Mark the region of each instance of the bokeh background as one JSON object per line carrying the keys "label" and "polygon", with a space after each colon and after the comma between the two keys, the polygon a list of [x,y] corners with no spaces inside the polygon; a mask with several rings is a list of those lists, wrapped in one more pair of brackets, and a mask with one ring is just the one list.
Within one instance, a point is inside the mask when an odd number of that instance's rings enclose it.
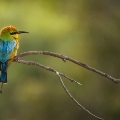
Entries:
{"label": "bokeh background", "polygon": [[[73,58],[85,63],[100,70],[109,74],[114,77],[119,78],[120,76],[120,6],[120,1],[118,0],[71,0],[4,0],[0,0],[0,28],[9,25],[13,25],[20,30],[25,30],[30,32],[29,34],[25,34],[20,36],[19,40],[20,44],[19,53],[32,50],[45,50],[66,55]],[[53,73],[47,71],[33,66],[29,66],[17,63],[12,63],[8,70],[8,84],[3,86],[3,93],[0,97],[0,120],[70,120],[96,120],[96,119],[77,106],[67,95],[63,89],[59,81],[57,76]],[[65,63],[61,60],[48,56],[41,55],[32,56],[26,57],[23,59],[37,61],[45,65],[52,67],[61,72],[65,73],[69,76],[73,78],[83,84],[81,87],[65,79],[64,81],[66,85],[75,98],[83,105],[94,114],[99,116],[107,120],[120,120],[120,85],[115,84],[103,77],[78,66],[69,62]]]}

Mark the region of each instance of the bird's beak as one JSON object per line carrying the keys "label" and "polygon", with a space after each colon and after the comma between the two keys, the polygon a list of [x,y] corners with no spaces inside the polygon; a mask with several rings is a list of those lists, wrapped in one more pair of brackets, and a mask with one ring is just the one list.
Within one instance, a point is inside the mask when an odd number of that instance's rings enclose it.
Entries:
{"label": "bird's beak", "polygon": [[22,31],[17,31],[17,34],[28,33],[30,32]]}

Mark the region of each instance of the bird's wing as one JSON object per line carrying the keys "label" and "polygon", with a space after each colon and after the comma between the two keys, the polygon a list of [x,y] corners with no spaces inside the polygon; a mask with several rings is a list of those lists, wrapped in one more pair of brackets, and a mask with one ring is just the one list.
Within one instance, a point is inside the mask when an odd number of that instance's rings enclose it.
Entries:
{"label": "bird's wing", "polygon": [[12,52],[14,49],[16,45],[16,42],[12,40],[6,41],[8,40],[0,40],[0,61],[2,62],[6,62],[9,58],[9,57],[12,53]]}

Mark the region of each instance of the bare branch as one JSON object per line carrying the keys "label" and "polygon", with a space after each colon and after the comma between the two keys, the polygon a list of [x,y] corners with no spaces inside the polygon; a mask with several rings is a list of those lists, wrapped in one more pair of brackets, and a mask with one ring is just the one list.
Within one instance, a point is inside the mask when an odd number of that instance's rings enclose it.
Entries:
{"label": "bare branch", "polygon": [[66,87],[59,73],[60,72],[56,72],[57,77],[58,76],[61,83],[64,89],[70,98],[79,106],[84,110],[94,117],[101,120],[105,120],[104,119],[99,117],[92,113],[82,105],[74,98]]}
{"label": "bare branch", "polygon": [[103,118],[101,118],[92,113],[82,105],[74,98],[66,87],[61,77],[62,75],[65,79],[66,78],[72,82],[74,82],[80,85],[81,85],[80,83],[69,77],[65,74],[61,73],[50,67],[46,66],[43,65],[37,62],[31,61],[22,60],[19,58],[30,55],[35,55],[39,54],[48,55],[50,56],[59,58],[63,60],[64,62],[69,61],[78,65],[86,69],[94,72],[102,76],[107,78],[112,81],[116,83],[120,83],[120,79],[117,79],[103,72],[96,69],[85,64],[74,59],[67,56],[66,56],[56,53],[45,51],[27,51],[29,52],[25,52],[18,55],[14,58],[14,62],[16,62],[29,65],[34,65],[38,67],[40,67],[46,70],[53,72],[58,76],[61,83],[64,89],[71,99],[80,107],[91,115],[98,119],[103,120]]}
{"label": "bare branch", "polygon": [[[23,64],[32,65],[43,68],[46,70],[56,73],[56,70],[50,67],[46,66],[43,65],[37,62],[32,61],[28,61],[24,60],[16,59],[15,62],[22,63]],[[73,79],[69,77],[65,74],[59,72],[59,74],[65,78],[66,78],[72,82],[74,82],[78,84],[78,85],[82,85],[82,84]]]}
{"label": "bare branch", "polygon": [[61,83],[64,89],[70,98],[80,107],[94,117],[98,119],[103,120],[103,119],[99,117],[92,113],[88,110],[75,99],[71,94],[64,84],[64,83],[61,77],[62,76],[68,79],[72,82],[74,82],[80,85],[82,85],[80,83],[71,78],[64,74],[59,72],[54,69],[47,66],[45,66],[37,62],[31,61],[22,60],[18,59],[15,59],[15,62],[22,63],[23,64],[32,65],[43,68],[46,70],[53,72],[58,76]]}
{"label": "bare branch", "polygon": [[84,63],[78,61],[74,59],[67,56],[66,56],[56,53],[45,51],[27,51],[29,52],[25,52],[20,54],[15,57],[15,62],[17,58],[18,59],[25,56],[31,55],[42,54],[51,56],[56,57],[62,59],[65,63],[67,60],[76,64],[84,68],[94,72],[102,76],[107,78],[112,81],[116,83],[120,83],[120,79],[117,79],[105,73],[94,68],[89,66]]}

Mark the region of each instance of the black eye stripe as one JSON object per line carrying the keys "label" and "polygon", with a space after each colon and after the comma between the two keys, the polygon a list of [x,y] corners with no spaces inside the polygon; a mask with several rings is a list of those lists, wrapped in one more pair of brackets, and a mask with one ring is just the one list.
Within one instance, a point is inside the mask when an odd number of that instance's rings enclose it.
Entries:
{"label": "black eye stripe", "polygon": [[17,30],[16,32],[13,32],[9,34],[11,35],[18,34]]}

